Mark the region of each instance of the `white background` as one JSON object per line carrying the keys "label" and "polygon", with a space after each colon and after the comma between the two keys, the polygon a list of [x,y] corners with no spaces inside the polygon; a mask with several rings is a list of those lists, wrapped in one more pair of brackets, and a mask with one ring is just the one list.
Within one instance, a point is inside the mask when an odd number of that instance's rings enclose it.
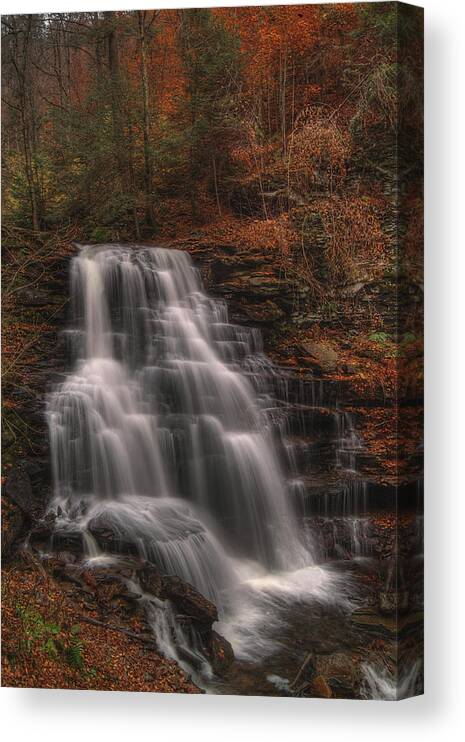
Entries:
{"label": "white background", "polygon": [[[62,742],[104,740],[132,742],[141,738],[215,742],[259,740],[329,740],[384,742],[455,740],[459,737],[465,709],[465,668],[464,641],[465,623],[463,551],[465,485],[464,481],[465,442],[464,437],[464,298],[465,290],[463,217],[465,210],[464,175],[465,5],[464,0],[423,0],[426,25],[426,277],[427,443],[426,492],[426,577],[427,599],[426,694],[420,698],[398,703],[224,697],[2,689],[0,695],[0,727],[5,739]],[[246,4],[239,2],[156,2],[109,0],[22,0],[3,0],[2,13],[154,7],[186,7]]]}

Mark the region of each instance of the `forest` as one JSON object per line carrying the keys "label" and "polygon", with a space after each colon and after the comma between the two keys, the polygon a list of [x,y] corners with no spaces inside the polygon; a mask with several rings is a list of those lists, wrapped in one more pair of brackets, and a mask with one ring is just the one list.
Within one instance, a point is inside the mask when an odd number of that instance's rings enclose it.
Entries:
{"label": "forest", "polygon": [[[130,602],[105,576],[105,594],[98,577],[85,570],[72,588],[96,601],[97,609],[75,608],[72,594],[60,605],[65,568],[59,559],[76,547],[67,539],[44,570],[36,552],[17,552],[18,543],[27,531],[41,545],[52,526],[44,524],[44,492],[51,492],[48,440],[43,411],[44,397],[67,367],[69,350],[62,330],[69,316],[68,267],[77,245],[143,245],[174,248],[191,255],[210,294],[226,301],[232,321],[262,331],[265,354],[289,376],[287,403],[311,407],[311,424],[290,423],[292,436],[310,441],[319,458],[303,476],[298,505],[324,545],[325,560],[366,556],[365,539],[377,568],[360,578],[368,595],[390,616],[410,591],[412,611],[418,621],[421,574],[407,566],[396,582],[396,599],[389,598],[398,529],[405,533],[405,565],[422,549],[417,530],[422,476],[422,274],[423,162],[422,14],[412,6],[389,2],[310,5],[28,14],[2,16],[3,463],[2,530],[7,564],[21,564],[4,578],[7,622],[5,671],[11,684],[40,683],[50,687],[120,688],[123,666],[131,688],[198,692],[197,685],[166,658],[140,678],[133,634],[148,647],[147,626],[138,614],[114,621],[115,600]],[[360,676],[330,684],[331,671],[317,659],[317,668],[299,695],[360,697]],[[392,671],[392,644],[381,618],[373,645],[352,648],[359,661],[367,653]],[[230,649],[211,636],[212,614],[203,606],[209,633],[209,661],[218,669]],[[253,692],[254,675],[228,669],[228,692]],[[125,646],[109,658],[104,650],[114,630]],[[97,633],[100,648],[92,668],[85,652]],[[36,592],[43,597],[31,607],[13,596]],[[412,648],[409,635],[404,653],[411,669]],[[175,603],[177,586],[163,588]],[[268,680],[259,692],[274,694]],[[298,665],[287,674],[300,678]],[[141,584],[154,583],[142,572]],[[53,618],[43,618],[46,603]],[[18,648],[14,634],[25,636]]]}
{"label": "forest", "polygon": [[[315,281],[337,279],[353,270],[354,254],[379,265],[385,250],[381,226],[387,183],[392,172],[393,144],[397,123],[397,80],[403,76],[403,113],[408,119],[410,145],[416,152],[421,145],[421,122],[418,118],[421,94],[411,70],[420,51],[409,43],[408,58],[398,60],[397,33],[414,35],[415,16],[398,18],[395,4],[383,4],[144,11],[12,16],[3,18],[3,219],[6,224],[40,232],[77,224],[83,238],[96,242],[113,239],[179,235],[181,231],[206,224],[217,229],[255,230],[284,256],[299,242]],[[311,266],[311,224],[320,219],[331,243],[323,264]],[[364,186],[372,174],[378,174],[378,190]]]}

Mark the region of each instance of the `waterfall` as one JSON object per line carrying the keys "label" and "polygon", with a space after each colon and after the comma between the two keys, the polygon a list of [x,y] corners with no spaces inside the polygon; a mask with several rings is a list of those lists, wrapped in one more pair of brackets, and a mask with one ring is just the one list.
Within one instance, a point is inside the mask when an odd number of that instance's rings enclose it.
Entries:
{"label": "waterfall", "polygon": [[92,557],[96,554],[93,540],[86,536],[102,523],[165,572],[180,575],[223,609],[224,593],[239,581],[242,565],[253,563],[264,573],[300,570],[313,563],[308,547],[304,546],[280,466],[279,437],[267,408],[267,393],[254,380],[269,364],[263,355],[258,332],[229,323],[225,303],[208,297],[203,290],[200,277],[188,254],[173,249],[108,245],[82,248],[71,264],[71,283],[73,371],[49,396],[47,411],[50,431],[54,485],[53,507],[59,515],[58,527],[80,531]]}
{"label": "waterfall", "polygon": [[361,697],[366,699],[395,701],[412,697],[416,695],[420,695],[423,691],[423,668],[420,660],[416,660],[405,665],[405,660],[395,672],[389,672],[387,668],[365,662],[361,667],[362,677]]}

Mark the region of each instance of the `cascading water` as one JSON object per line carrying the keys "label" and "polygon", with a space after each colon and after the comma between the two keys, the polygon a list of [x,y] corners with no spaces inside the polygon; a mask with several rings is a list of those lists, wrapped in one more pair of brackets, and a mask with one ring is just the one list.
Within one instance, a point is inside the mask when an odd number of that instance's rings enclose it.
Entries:
{"label": "cascading water", "polygon": [[[222,617],[245,579],[248,588],[239,601],[248,606],[254,624],[261,612],[256,595],[265,595],[263,611],[268,611],[272,595],[289,602],[293,590],[301,598],[303,591],[324,591],[323,570],[312,566],[312,557],[291,507],[279,461],[282,454],[276,447],[276,427],[266,409],[267,391],[263,386],[264,369],[271,366],[261,352],[259,333],[229,323],[225,304],[204,295],[199,274],[186,253],[161,248],[108,246],[82,248],[71,264],[72,326],[68,333],[74,347],[75,371],[49,396],[48,409],[54,479],[53,509],[59,514],[56,528],[81,533],[90,558],[98,558],[98,549],[91,535],[99,524],[108,525],[123,543],[129,542],[164,572],[180,576],[217,604]],[[225,624],[225,633],[238,637],[244,625],[243,615],[238,623]],[[292,575],[289,588],[282,574]]]}
{"label": "cascading water", "polygon": [[361,697],[374,700],[383,700],[394,701],[412,697],[423,693],[423,681],[421,661],[414,661],[406,667],[402,667],[400,673],[391,673],[384,667],[375,666],[366,662],[361,667],[363,679],[361,691]]}

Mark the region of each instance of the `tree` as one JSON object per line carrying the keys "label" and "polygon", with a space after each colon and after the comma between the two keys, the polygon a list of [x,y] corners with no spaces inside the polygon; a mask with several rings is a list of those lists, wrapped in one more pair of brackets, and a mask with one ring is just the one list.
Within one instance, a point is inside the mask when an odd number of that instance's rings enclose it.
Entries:
{"label": "tree", "polygon": [[234,114],[234,95],[238,90],[241,71],[239,41],[236,35],[227,30],[222,21],[208,9],[180,10],[179,41],[181,57],[186,80],[185,98],[181,110],[184,120],[184,139],[188,147],[187,185],[193,217],[198,218],[197,199],[199,182],[207,173],[214,190],[219,210],[219,180],[228,156],[227,145],[237,123]]}
{"label": "tree", "polygon": [[147,224],[153,227],[155,226],[155,219],[153,199],[153,160],[151,148],[151,129],[150,96],[148,66],[147,61],[149,40],[152,32],[154,22],[156,17],[160,11],[152,11],[152,17],[149,19],[149,11],[144,10],[142,11],[137,11],[137,17],[139,37],[140,55],[141,83],[143,111],[143,132],[144,166],[145,206]]}
{"label": "tree", "polygon": [[[129,206],[133,216],[134,226],[137,238],[140,238],[139,220],[137,212],[133,164],[131,159],[132,147],[130,123],[126,120],[125,102],[126,92],[120,68],[119,16],[117,12],[107,10],[104,14],[106,19],[108,62],[110,85],[114,145],[120,180],[122,193],[128,197]],[[127,128],[129,136],[125,135]]]}
{"label": "tree", "polygon": [[30,218],[33,230],[37,231],[41,230],[43,209],[38,164],[38,144],[40,120],[37,104],[37,81],[34,72],[33,60],[37,50],[35,42],[40,28],[40,16],[28,15],[22,16],[7,16],[1,20],[4,29],[3,58],[2,62],[7,83],[4,101],[10,112],[10,127],[18,126],[20,134],[20,149],[22,153],[30,207]]}

